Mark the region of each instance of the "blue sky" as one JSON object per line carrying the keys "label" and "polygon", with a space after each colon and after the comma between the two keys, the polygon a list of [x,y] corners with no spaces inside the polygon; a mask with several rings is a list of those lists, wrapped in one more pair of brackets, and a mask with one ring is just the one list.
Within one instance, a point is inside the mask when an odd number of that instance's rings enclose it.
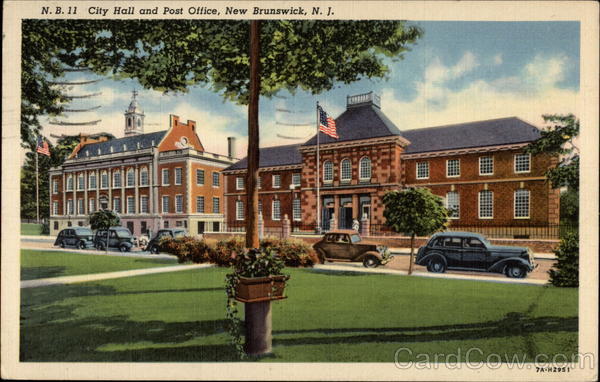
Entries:
{"label": "blue sky", "polygon": [[[319,101],[329,113],[336,117],[345,109],[346,96],[373,91],[381,95],[382,110],[402,130],[510,116],[516,116],[542,127],[543,113],[579,113],[579,94],[580,40],[578,22],[416,22],[426,33],[401,61],[390,62],[389,79],[364,79],[349,85],[339,84],[331,91],[314,96],[305,92],[298,92],[294,95],[283,93],[271,99],[261,98],[260,111],[261,146],[304,142],[314,133],[315,102]],[[117,81],[105,79],[94,85],[74,87],[66,92],[74,94],[102,91],[102,96],[91,100],[73,103],[71,108],[102,105],[98,112],[69,114],[68,121],[103,119],[99,124],[87,132],[109,131],[118,137],[122,136],[124,124],[123,113],[129,103],[134,88],[140,92],[139,99],[146,115],[146,132],[168,129],[168,114],[177,114],[184,120],[191,119],[197,122],[199,135],[207,151],[225,153],[227,136],[238,136],[239,156],[245,155],[247,124],[247,108],[224,101],[219,95],[201,87],[192,88],[188,94],[166,95],[142,88],[133,80]],[[79,133],[79,128],[44,125],[44,133]],[[288,127],[285,123],[307,124],[307,126]],[[81,79],[82,74],[75,74],[72,79]],[[282,112],[277,109],[284,109],[292,112]]]}

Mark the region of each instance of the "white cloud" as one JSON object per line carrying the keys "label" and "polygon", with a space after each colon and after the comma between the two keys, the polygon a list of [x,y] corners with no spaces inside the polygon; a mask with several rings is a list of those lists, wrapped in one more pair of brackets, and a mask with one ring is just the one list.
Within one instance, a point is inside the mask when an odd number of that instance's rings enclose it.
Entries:
{"label": "white cloud", "polygon": [[494,56],[493,55],[492,61],[493,65],[501,65],[503,62],[503,57],[501,53],[499,53]]}
{"label": "white cloud", "polygon": [[[559,88],[557,84],[564,78],[568,60],[563,57],[551,57],[537,56],[528,63],[518,75],[500,78],[492,81],[477,80],[457,91],[451,90],[439,81],[435,82],[427,81],[417,83],[417,96],[409,101],[401,101],[394,98],[392,89],[385,90],[382,95],[386,106],[384,111],[397,125],[400,129],[410,129],[488,119],[516,116],[539,126],[543,125],[541,115],[551,113],[573,113],[578,114],[580,101],[576,90]],[[437,61],[431,64],[435,68],[443,66]],[[452,71],[448,71],[444,78],[449,78]]]}

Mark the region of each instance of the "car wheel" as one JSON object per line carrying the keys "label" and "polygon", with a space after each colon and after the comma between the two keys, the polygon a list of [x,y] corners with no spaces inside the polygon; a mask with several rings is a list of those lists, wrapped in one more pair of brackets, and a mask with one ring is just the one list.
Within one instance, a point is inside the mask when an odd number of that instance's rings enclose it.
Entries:
{"label": "car wheel", "polygon": [[120,252],[128,252],[128,247],[124,245],[121,245],[119,248]]}
{"label": "car wheel", "polygon": [[84,250],[82,249],[86,249],[86,246],[84,242],[80,242],[78,246],[78,248]]}
{"label": "car wheel", "polygon": [[155,254],[159,254],[160,251],[159,250],[158,246],[154,245],[150,248],[150,253]]}
{"label": "car wheel", "polygon": [[367,256],[363,261],[363,266],[367,268],[375,268],[380,265],[380,264],[379,260],[375,257],[373,256]]}
{"label": "car wheel", "polygon": [[100,251],[105,250],[105,244],[103,243],[98,243],[97,245],[97,249],[100,250]]}
{"label": "car wheel", "polygon": [[428,264],[427,269],[429,272],[436,273],[444,273],[446,270],[446,265],[442,259],[438,257],[431,259]]}
{"label": "car wheel", "polygon": [[526,271],[523,267],[519,265],[514,264],[512,265],[508,265],[506,268],[505,273],[507,277],[512,278],[522,278],[526,276]]}
{"label": "car wheel", "polygon": [[323,251],[319,250],[318,252],[317,250],[317,256],[321,264],[325,264],[326,260],[325,256]]}
{"label": "car wheel", "polygon": [[59,245],[61,248],[65,248],[66,246],[64,242],[65,241],[61,241],[59,244]]}

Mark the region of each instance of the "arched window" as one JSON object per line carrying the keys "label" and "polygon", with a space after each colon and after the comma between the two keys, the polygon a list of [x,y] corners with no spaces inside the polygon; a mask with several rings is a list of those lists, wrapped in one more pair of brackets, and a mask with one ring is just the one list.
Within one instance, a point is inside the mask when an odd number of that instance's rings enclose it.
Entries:
{"label": "arched window", "polygon": [[149,179],[148,176],[148,168],[146,167],[142,167],[140,171],[140,184],[143,186],[147,186],[148,184]]}
{"label": "arched window", "polygon": [[343,159],[341,163],[341,181],[350,181],[352,177],[351,167],[351,163],[350,159]]}
{"label": "arched window", "polygon": [[127,119],[127,123],[128,127],[131,127],[132,125],[132,118],[130,117],[128,118]]}
{"label": "arched window", "polygon": [[72,175],[68,175],[67,178],[67,185],[66,187],[67,191],[72,191],[73,189],[73,179]]}
{"label": "arched window", "polygon": [[325,161],[323,165],[323,181],[326,182],[332,182],[333,180],[333,163],[330,161]]}
{"label": "arched window", "polygon": [[133,168],[129,168],[126,173],[127,186],[130,187],[134,186],[135,184],[135,177],[134,170]]}
{"label": "arched window", "polygon": [[371,160],[367,157],[362,157],[359,163],[359,176],[360,180],[370,180],[371,178]]}
{"label": "arched window", "polygon": [[107,171],[102,171],[101,174],[101,188],[108,188],[108,180],[109,180]]}
{"label": "arched window", "polygon": [[97,187],[96,180],[96,174],[95,172],[91,172],[89,175],[88,186],[90,189],[94,189]]}
{"label": "arched window", "polygon": [[140,127],[141,127],[141,118],[138,118],[137,121],[137,126]]}
{"label": "arched window", "polygon": [[121,175],[120,170],[116,170],[113,174],[113,188],[120,187],[121,187]]}

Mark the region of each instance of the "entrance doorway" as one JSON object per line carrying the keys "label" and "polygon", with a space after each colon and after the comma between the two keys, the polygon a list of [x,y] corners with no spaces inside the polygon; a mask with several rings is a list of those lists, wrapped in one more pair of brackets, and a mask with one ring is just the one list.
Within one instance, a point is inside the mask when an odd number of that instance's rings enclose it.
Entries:
{"label": "entrance doorway", "polygon": [[349,197],[340,197],[339,215],[338,224],[338,228],[343,229],[352,229],[353,214],[352,201],[352,196]]}
{"label": "entrance doorway", "polygon": [[330,229],[330,220],[332,216],[334,213],[334,198],[332,197],[324,197],[323,199],[322,214],[321,224],[323,231],[329,231]]}

